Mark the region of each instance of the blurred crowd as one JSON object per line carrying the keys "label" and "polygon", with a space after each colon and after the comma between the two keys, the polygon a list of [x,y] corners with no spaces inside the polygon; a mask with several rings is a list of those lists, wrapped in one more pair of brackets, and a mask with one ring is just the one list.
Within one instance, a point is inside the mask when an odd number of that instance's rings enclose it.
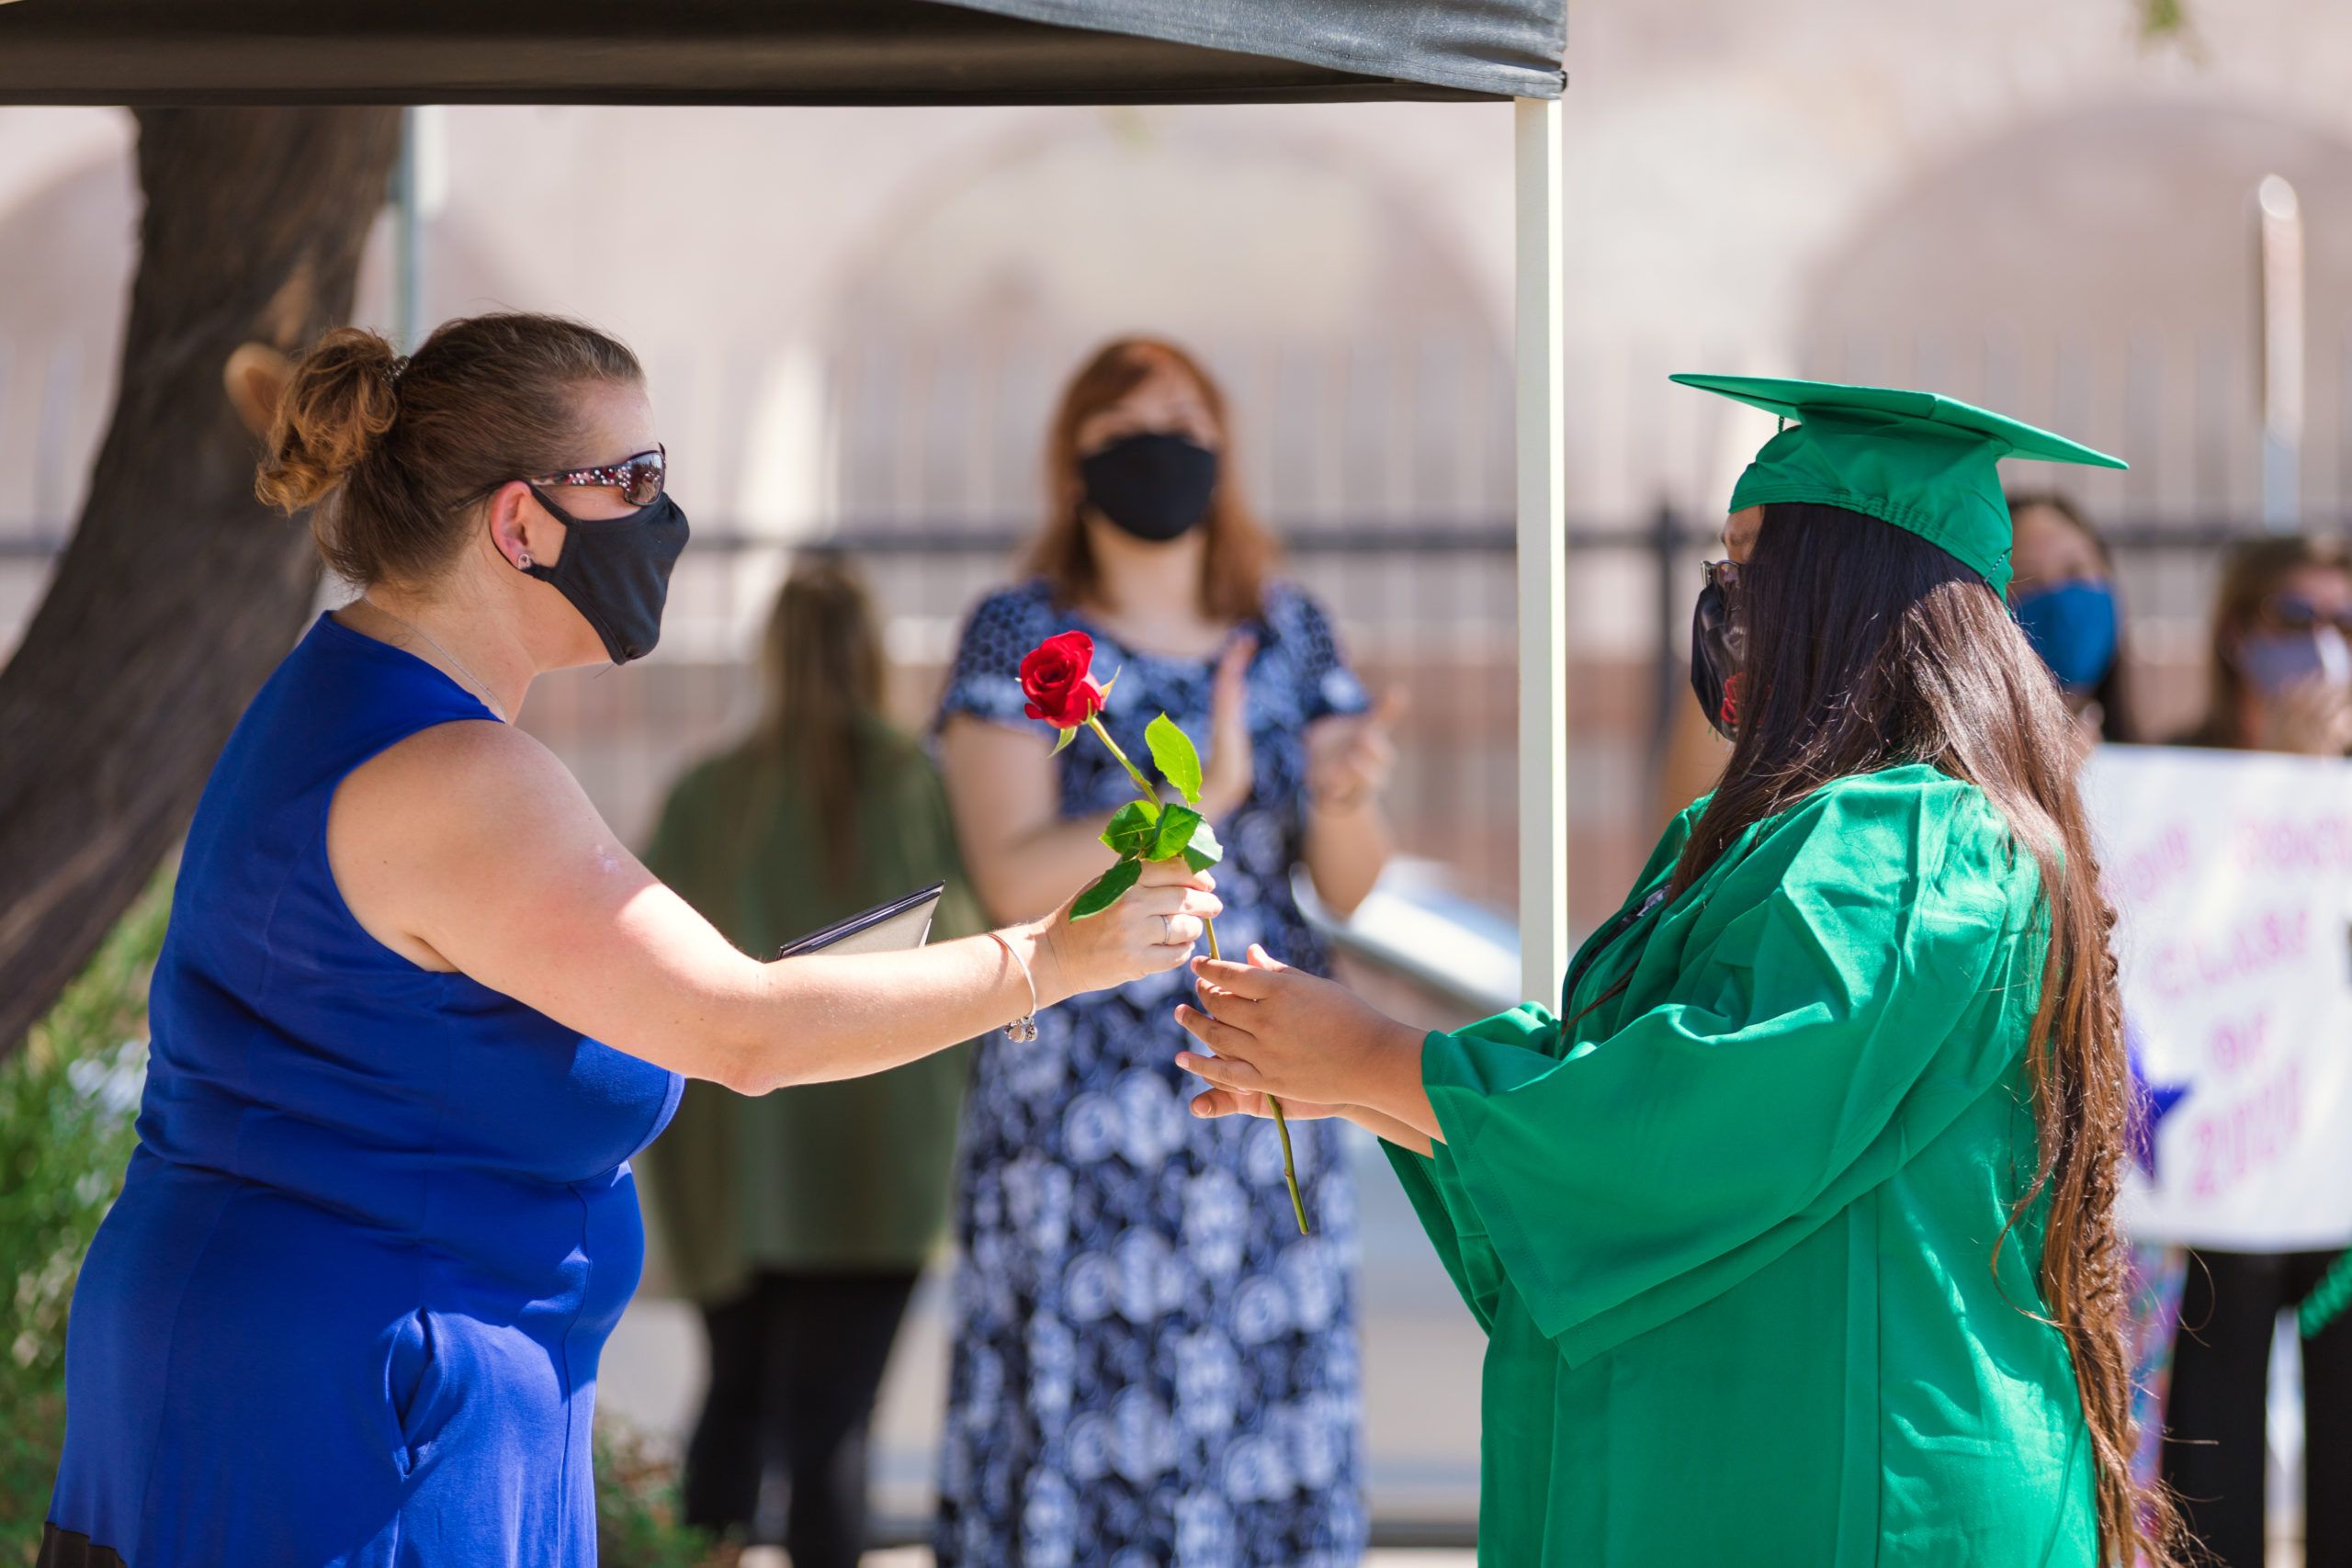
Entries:
{"label": "blurred crowd", "polygon": [[[2338,541],[2298,535],[2263,537],[2238,546],[2223,562],[2212,607],[2204,712],[2186,733],[2148,735],[2132,710],[2127,626],[2107,545],[2080,510],[2056,493],[2012,496],[2016,571],[2012,603],[2018,621],[2064,689],[2088,741],[2142,742],[2341,758],[2352,748],[2352,557]],[[2271,1366],[2281,1315],[2294,1311],[2339,1256],[2335,1251],[2259,1252],[2143,1247],[2136,1250],[2143,1389],[2162,1392],[2143,1411],[2154,1467],[2180,1503],[2192,1531],[2214,1562],[2249,1566],[2264,1562]],[[2340,1482],[2352,1469],[2352,1330],[2341,1319],[2301,1340],[2305,1558],[2311,1565],[2352,1561],[2352,1510]]]}

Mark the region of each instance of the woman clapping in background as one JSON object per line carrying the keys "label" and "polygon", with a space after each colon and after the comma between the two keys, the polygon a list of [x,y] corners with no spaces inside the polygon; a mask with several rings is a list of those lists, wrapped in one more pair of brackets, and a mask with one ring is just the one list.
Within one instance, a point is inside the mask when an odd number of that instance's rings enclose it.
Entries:
{"label": "woman clapping in background", "polygon": [[[954,1370],[944,1445],[937,1551],[943,1565],[1044,1563],[1339,1565],[1357,1560],[1367,1529],[1359,1491],[1359,1376],[1352,1275],[1354,1196],[1329,1125],[1294,1130],[1311,1237],[1295,1232],[1272,1127],[1194,1121],[1170,1059],[1182,1036],[1169,1016],[1185,984],[1173,975],[1043,1017],[1035,1044],[981,1043],[966,1111],[956,1226],[964,1254],[954,1300]],[[1095,669],[1118,675],[1101,722],[1136,756],[1146,723],[1162,711],[1208,742],[1204,810],[1224,841],[1219,934],[1229,951],[1264,941],[1319,968],[1324,955],[1292,897],[1291,876],[1303,864],[1323,903],[1344,915],[1371,889],[1388,851],[1379,798],[1390,749],[1317,604],[1271,573],[1272,547],[1234,482],[1224,399],[1198,364],[1170,344],[1129,339],[1101,350],[1068,387],[1051,429],[1048,474],[1053,515],[1031,551],[1032,579],[986,599],[967,626],[940,713],[940,752],[974,885],[992,914],[1052,907],[1113,863],[1097,836],[1133,786],[1103,748],[1082,744],[1051,756],[1052,731],[1024,717],[1018,661],[1046,637],[1075,626],[1096,641]]]}

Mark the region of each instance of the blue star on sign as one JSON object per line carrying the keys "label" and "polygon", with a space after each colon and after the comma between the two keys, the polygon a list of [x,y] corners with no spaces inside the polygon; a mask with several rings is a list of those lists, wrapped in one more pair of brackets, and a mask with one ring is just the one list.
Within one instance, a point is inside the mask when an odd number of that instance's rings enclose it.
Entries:
{"label": "blue star on sign", "polygon": [[2191,1091],[2187,1083],[2156,1084],[2146,1073],[2142,1047],[2143,1035],[2128,1018],[2124,1024],[2132,1089],[2132,1104],[2128,1143],[2132,1158],[2149,1181],[2157,1179],[2157,1134],[2163,1122]]}

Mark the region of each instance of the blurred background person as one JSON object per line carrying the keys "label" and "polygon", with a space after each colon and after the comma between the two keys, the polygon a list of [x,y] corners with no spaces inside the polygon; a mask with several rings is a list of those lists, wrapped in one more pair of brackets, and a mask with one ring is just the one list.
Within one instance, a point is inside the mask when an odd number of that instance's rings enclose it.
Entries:
{"label": "blurred background person", "polygon": [[2130,704],[2128,648],[2110,552],[2082,510],[2064,495],[2053,491],[2011,494],[2008,500],[2013,533],[2011,608],[2031,644],[2056,678],[2070,711],[2076,716],[2086,741],[2131,742],[2138,739]]}
{"label": "blurred background person", "polygon": [[[2233,1568],[2257,1568],[2264,1561],[2270,1362],[2281,1313],[2292,1311],[2318,1282],[2340,1251],[2243,1252],[2191,1248],[2188,1256],[2165,1410],[2163,1474],[2211,1561]],[[2352,742],[2352,557],[2335,541],[2281,536],[2243,544],[2223,565],[2211,625],[2210,706],[2186,744],[2341,757]],[[2341,1317],[2301,1345],[2304,1443],[2304,1563],[2310,1568],[2352,1563],[2352,1494],[2342,1483],[2352,1474],[2352,1322]]]}
{"label": "blurred background person", "polygon": [[2239,547],[2224,564],[2212,619],[2207,712],[2186,744],[2338,757],[2352,750],[2352,553],[2335,540],[2294,536],[2256,540]]}
{"label": "blurred background person", "polygon": [[[1005,1562],[1346,1564],[1359,1558],[1368,1532],[1360,1490],[1361,1402],[1354,1281],[1354,1190],[1328,1122],[1291,1129],[1312,1236],[1296,1234],[1274,1131],[1194,1120],[1171,1057],[1184,1038],[1170,1016],[1184,982],[1173,976],[1041,1016],[1035,1046],[978,1045],[964,1121],[956,1224],[962,1254],[952,1311],[953,1369],[943,1446],[936,1550],[943,1567]],[[967,624],[938,715],[940,755],[975,887],[988,910],[1049,908],[1114,861],[1097,837],[1133,785],[1102,747],[1080,744],[1051,755],[1051,732],[1023,716],[1018,660],[1046,637],[1075,626],[1097,641],[1096,670],[1118,676],[1102,721],[1129,754],[1144,757],[1143,728],[1162,710],[1205,742],[1204,810],[1225,845],[1218,937],[1228,953],[1257,942],[1320,971],[1326,956],[1294,900],[1291,877],[1303,865],[1323,904],[1344,918],[1374,885],[1391,846],[1379,798],[1392,761],[1387,738],[1315,600],[1272,575],[1275,549],[1234,479],[1226,399],[1200,364],[1172,344],[1131,337],[1099,350],[1066,387],[1048,434],[1049,520],[1029,550],[1030,580],[986,597]]]}
{"label": "blurred background person", "polygon": [[[687,1454],[683,1499],[688,1522],[757,1545],[784,1545],[797,1568],[833,1568],[858,1561],[866,1532],[866,1427],[893,1341],[922,1269],[942,1235],[967,1053],[956,1048],[870,1077],[793,1086],[754,1100],[707,1082],[688,1085],[672,1127],[641,1159],[680,1292],[700,1305],[709,1349],[709,1384]],[[646,863],[734,942],[754,957],[897,895],[944,880],[934,938],[967,935],[984,929],[962,876],[942,784],[921,745],[880,720],[884,651],[865,588],[839,557],[804,557],[778,592],[761,649],[763,714],[748,736],[687,771],[668,794]]]}

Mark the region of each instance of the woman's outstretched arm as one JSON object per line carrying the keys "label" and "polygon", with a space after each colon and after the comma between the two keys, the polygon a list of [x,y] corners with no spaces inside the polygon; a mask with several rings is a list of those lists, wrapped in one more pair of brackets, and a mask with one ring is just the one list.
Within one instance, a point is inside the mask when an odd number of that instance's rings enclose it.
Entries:
{"label": "woman's outstretched arm", "polygon": [[763,962],[742,953],[641,864],[596,812],[561,762],[532,737],[500,724],[458,721],[413,735],[356,770],[339,789],[329,818],[328,850],[334,878],[359,923],[394,952],[429,970],[457,970],[575,1029],[650,1062],[748,1092],[876,1072],[985,1032],[1030,1010],[1026,964],[1041,1006],[1181,964],[1217,905],[1207,881],[1176,865],[1149,867],[1142,884],[1110,910],[1073,925],[1064,912],[1004,930],[1005,943],[985,936],[902,953]]}

